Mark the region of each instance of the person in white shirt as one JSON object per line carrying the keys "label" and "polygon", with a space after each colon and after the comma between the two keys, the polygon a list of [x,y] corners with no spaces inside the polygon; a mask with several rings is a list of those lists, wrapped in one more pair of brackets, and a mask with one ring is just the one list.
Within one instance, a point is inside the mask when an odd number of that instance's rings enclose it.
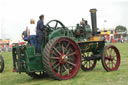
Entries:
{"label": "person in white shirt", "polygon": [[35,20],[33,19],[30,20],[30,25],[28,27],[27,36],[30,42],[30,45],[34,45],[36,49],[37,44],[36,35],[36,29]]}

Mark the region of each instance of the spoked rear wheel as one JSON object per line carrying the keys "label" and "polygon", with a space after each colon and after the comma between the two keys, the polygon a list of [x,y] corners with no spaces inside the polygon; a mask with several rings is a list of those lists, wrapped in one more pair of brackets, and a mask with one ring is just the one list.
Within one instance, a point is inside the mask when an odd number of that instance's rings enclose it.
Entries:
{"label": "spoked rear wheel", "polygon": [[118,50],[115,46],[111,45],[109,45],[105,47],[103,52],[102,59],[102,64],[105,70],[108,71],[114,71],[118,69],[120,65],[120,54]]}
{"label": "spoked rear wheel", "polygon": [[42,57],[43,61],[44,67],[47,73],[54,78],[59,80],[63,80],[72,78],[76,75],[79,70],[81,62],[81,56],[80,51],[78,46],[72,39],[65,37],[61,37],[59,38],[55,38],[52,40],[48,42],[43,51],[43,59]]}
{"label": "spoked rear wheel", "polygon": [[81,69],[84,71],[90,71],[94,69],[96,65],[97,61],[98,60],[89,60],[89,58],[93,56],[93,52],[85,52],[82,56]]}
{"label": "spoked rear wheel", "polygon": [[4,69],[4,60],[2,56],[0,54],[0,73],[2,73]]}

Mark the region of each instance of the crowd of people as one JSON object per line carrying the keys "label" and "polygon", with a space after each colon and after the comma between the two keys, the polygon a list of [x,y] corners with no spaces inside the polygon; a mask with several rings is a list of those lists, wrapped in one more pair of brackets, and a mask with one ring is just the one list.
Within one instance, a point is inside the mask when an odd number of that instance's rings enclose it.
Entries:
{"label": "crowd of people", "polygon": [[44,15],[43,14],[39,16],[39,20],[38,20],[37,24],[35,24],[35,20],[33,19],[30,20],[30,24],[27,26],[25,32],[24,30],[21,36],[24,41],[26,41],[31,45],[35,46],[36,50],[37,53],[41,53],[41,45],[43,41],[44,37],[43,30],[44,32]]}
{"label": "crowd of people", "polygon": [[8,45],[0,45],[0,52],[11,52],[12,48]]}

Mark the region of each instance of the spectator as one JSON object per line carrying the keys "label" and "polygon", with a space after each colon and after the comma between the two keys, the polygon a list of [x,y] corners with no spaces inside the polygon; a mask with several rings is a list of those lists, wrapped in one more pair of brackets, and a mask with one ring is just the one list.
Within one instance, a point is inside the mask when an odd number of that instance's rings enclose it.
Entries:
{"label": "spectator", "polygon": [[26,28],[28,28],[27,35],[28,40],[29,38],[30,44],[31,45],[35,45],[33,46],[37,47],[36,35],[36,31],[35,20],[33,19],[30,20],[30,25]]}
{"label": "spectator", "polygon": [[21,36],[24,41],[28,41],[27,34],[27,32],[28,28],[26,26],[26,30],[22,32],[22,35]]}

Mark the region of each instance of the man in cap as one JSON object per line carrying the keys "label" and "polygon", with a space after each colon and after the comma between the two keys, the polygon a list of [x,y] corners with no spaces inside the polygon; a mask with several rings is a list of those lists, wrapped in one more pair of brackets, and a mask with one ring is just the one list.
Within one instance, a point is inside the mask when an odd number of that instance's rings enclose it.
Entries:
{"label": "man in cap", "polygon": [[39,16],[39,20],[38,20],[36,29],[37,43],[37,53],[41,53],[41,47],[42,43],[44,40],[43,41],[44,37],[44,32],[43,34],[44,28],[44,15],[43,14]]}

